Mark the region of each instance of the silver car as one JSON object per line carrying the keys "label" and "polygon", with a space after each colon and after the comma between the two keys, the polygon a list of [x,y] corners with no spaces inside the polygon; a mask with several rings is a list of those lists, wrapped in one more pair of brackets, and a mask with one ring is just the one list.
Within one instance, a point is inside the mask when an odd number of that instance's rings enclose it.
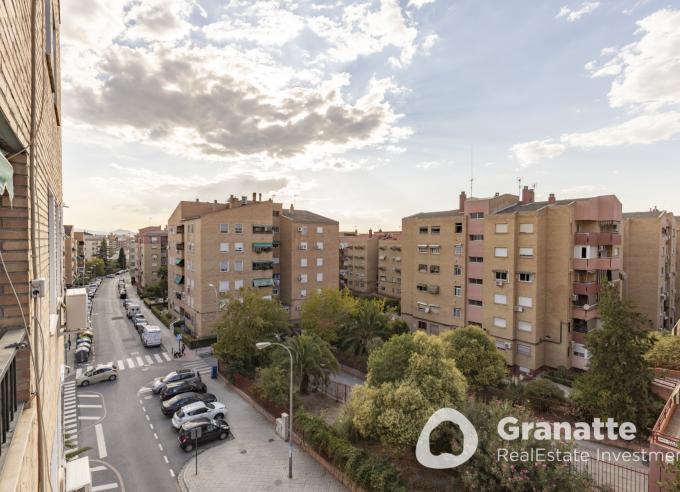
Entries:
{"label": "silver car", "polygon": [[76,378],[76,386],[87,386],[90,384],[105,381],[116,381],[118,374],[118,370],[116,364],[109,364],[105,365],[99,365],[93,369],[85,372]]}

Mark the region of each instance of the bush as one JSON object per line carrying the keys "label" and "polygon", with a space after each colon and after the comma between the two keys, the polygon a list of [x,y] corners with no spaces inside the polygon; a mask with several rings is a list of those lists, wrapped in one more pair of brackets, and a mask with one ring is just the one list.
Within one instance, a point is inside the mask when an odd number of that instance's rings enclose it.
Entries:
{"label": "bush", "polygon": [[645,356],[645,358],[650,365],[654,367],[676,370],[680,370],[680,337],[667,335],[659,338],[649,352]]}
{"label": "bush", "polygon": [[362,449],[355,447],[347,440],[338,435],[335,430],[322,419],[299,410],[294,417],[294,421],[296,428],[302,435],[305,442],[326,458],[345,474],[354,485],[362,488],[368,492],[406,492],[406,487],[400,479],[393,465],[386,460],[375,456]]}
{"label": "bush", "polygon": [[532,407],[538,411],[545,411],[549,408],[551,403],[561,403],[565,401],[564,395],[561,389],[552,381],[540,378],[527,382],[524,393],[530,401]]}
{"label": "bush", "polygon": [[258,397],[273,403],[278,406],[284,405],[289,400],[289,385],[285,371],[279,367],[269,367],[256,368],[256,381],[252,389]]}

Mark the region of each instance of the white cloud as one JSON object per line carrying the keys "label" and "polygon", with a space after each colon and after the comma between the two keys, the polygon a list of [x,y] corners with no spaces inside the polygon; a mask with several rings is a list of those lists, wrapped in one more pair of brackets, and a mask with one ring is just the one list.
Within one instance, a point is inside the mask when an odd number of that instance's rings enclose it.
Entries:
{"label": "white cloud", "polygon": [[424,6],[425,5],[434,3],[437,0],[409,0],[408,6],[411,7],[420,8]]}
{"label": "white cloud", "polygon": [[557,18],[564,18],[569,22],[573,22],[578,20],[584,16],[592,12],[599,7],[600,3],[599,1],[586,1],[581,4],[578,8],[572,9],[566,6],[562,6],[556,17]]}
{"label": "white cloud", "polygon": [[440,167],[443,163],[440,161],[425,161],[427,162],[422,162],[416,165],[415,167],[419,169],[428,169]]}
{"label": "white cloud", "polygon": [[566,150],[566,146],[551,139],[536,140],[513,145],[510,149],[510,154],[525,167],[539,162],[543,160],[553,158],[559,156]]}
{"label": "white cloud", "polygon": [[631,15],[634,11],[648,3],[649,3],[650,0],[638,0],[630,7],[623,10],[622,13],[626,15]]}
{"label": "white cloud", "polygon": [[425,53],[429,53],[433,46],[438,42],[440,38],[437,34],[431,34],[426,36],[423,40],[420,45],[422,49]]}

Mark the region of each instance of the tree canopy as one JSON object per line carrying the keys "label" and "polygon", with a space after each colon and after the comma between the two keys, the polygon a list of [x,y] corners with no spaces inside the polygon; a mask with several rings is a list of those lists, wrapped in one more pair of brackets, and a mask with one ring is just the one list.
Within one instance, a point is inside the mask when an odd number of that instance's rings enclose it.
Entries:
{"label": "tree canopy", "polygon": [[455,360],[458,368],[463,374],[472,388],[477,389],[497,386],[506,374],[506,365],[504,357],[495,346],[494,342],[481,328],[474,326],[470,326],[449,331],[441,335],[447,355]]}
{"label": "tree canopy", "polygon": [[[329,383],[330,375],[339,372],[340,366],[331,350],[329,343],[316,334],[304,332],[299,335],[288,337],[285,343],[291,351],[293,357],[294,377],[299,386],[300,394],[308,394],[311,389]],[[280,347],[275,347],[275,352],[272,356],[273,364],[288,371],[290,358],[286,350]]]}
{"label": "tree canopy", "polygon": [[346,326],[357,306],[357,300],[351,295],[347,289],[340,291],[333,289],[323,289],[319,292],[315,292],[305,299],[301,309],[301,326],[304,330],[316,333],[324,339],[331,343],[337,340],[339,331],[342,327]]}
{"label": "tree canopy", "polygon": [[123,248],[120,248],[117,260],[117,265],[119,269],[125,269],[126,267],[127,262],[125,253]]}
{"label": "tree canopy", "polygon": [[646,353],[645,358],[650,366],[674,370],[680,370],[680,336],[664,335],[659,338],[651,349]]}
{"label": "tree canopy", "polygon": [[341,331],[341,340],[340,347],[357,356],[367,356],[371,342],[388,339],[391,329],[389,315],[386,311],[384,301],[379,299],[360,299],[345,326]]}

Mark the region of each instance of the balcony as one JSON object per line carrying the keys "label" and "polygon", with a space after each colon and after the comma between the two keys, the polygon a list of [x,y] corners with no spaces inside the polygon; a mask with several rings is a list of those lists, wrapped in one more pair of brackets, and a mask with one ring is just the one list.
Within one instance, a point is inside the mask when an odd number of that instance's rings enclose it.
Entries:
{"label": "balcony", "polygon": [[584,306],[574,306],[572,310],[572,318],[577,319],[588,321],[599,318],[600,316],[598,307],[595,305],[589,305],[587,310]]}
{"label": "balcony", "polygon": [[622,241],[621,235],[619,233],[605,232],[592,232],[588,233],[576,233],[574,241],[575,245],[590,245],[594,246],[607,245],[620,245]]}
{"label": "balcony", "polygon": [[253,271],[272,270],[274,265],[273,261],[255,261],[253,262],[252,263],[252,267]]}
{"label": "balcony", "polygon": [[273,232],[273,227],[270,225],[253,225],[252,228],[252,233],[255,234],[272,234]]}
{"label": "balcony", "polygon": [[272,251],[273,247],[273,243],[269,242],[256,242],[252,243],[252,251],[258,254],[265,252],[269,252]]}
{"label": "balcony", "polygon": [[573,293],[579,295],[584,295],[591,296],[597,294],[601,289],[600,285],[596,282],[574,282],[573,287]]}
{"label": "balcony", "polygon": [[254,279],[252,285],[257,288],[266,287],[270,287],[274,285],[274,280],[271,278],[260,278],[258,279]]}
{"label": "balcony", "polygon": [[176,258],[175,261],[175,265],[179,267],[184,267],[184,259],[182,258]]}
{"label": "balcony", "polygon": [[620,270],[622,267],[622,262],[621,257],[613,257],[609,258],[606,257],[602,258],[572,258],[572,269],[577,270],[591,271],[598,270]]}
{"label": "balcony", "polygon": [[177,251],[184,251],[184,242],[180,242],[175,244],[176,250]]}
{"label": "balcony", "polygon": [[175,284],[179,285],[184,284],[184,276],[180,274],[179,274],[175,276]]}

